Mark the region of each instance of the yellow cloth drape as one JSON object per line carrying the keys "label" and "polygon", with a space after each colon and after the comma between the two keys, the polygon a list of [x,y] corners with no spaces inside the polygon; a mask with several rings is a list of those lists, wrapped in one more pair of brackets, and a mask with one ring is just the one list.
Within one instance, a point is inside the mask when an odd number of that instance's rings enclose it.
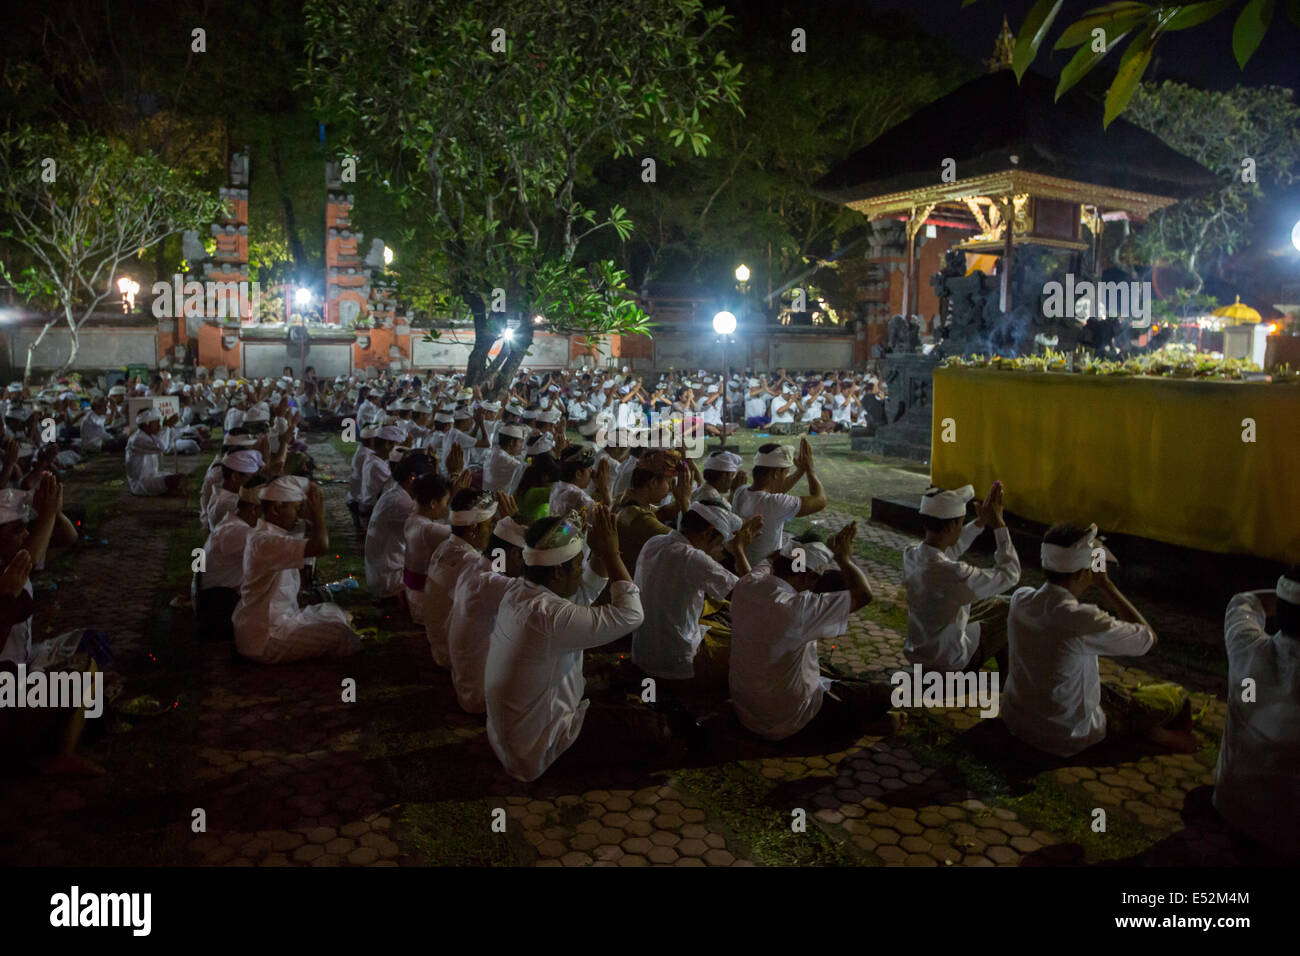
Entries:
{"label": "yellow cloth drape", "polygon": [[[949,489],[971,482],[981,497],[995,478],[1004,481],[1006,510],[1039,522],[1067,521],[1213,552],[1250,554],[1287,563],[1300,561],[1300,386],[948,368],[935,370],[931,481]],[[1254,422],[1254,442],[1243,441],[1249,418]],[[944,419],[952,419],[951,442],[944,442]]]}

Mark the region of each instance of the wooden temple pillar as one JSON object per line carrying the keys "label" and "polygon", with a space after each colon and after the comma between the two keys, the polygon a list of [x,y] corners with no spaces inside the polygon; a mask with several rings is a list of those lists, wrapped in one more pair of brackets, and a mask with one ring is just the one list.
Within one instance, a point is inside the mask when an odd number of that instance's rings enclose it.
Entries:
{"label": "wooden temple pillar", "polygon": [[1013,250],[1015,218],[1014,199],[1011,195],[999,202],[1003,223],[1003,245],[1000,281],[999,285],[1000,289],[999,307],[1004,315],[1012,309],[1011,292],[1011,273]]}
{"label": "wooden temple pillar", "polygon": [[922,207],[918,215],[918,207],[912,206],[907,217],[904,221],[906,241],[906,262],[903,287],[902,316],[909,321],[913,313],[912,300],[915,295],[915,269],[916,265],[915,238],[935,208],[935,202]]}

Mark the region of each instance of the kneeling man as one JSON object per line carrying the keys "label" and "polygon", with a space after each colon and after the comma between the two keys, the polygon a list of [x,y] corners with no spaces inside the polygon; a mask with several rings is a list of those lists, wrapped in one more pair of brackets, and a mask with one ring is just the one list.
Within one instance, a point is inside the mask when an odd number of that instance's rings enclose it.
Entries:
{"label": "kneeling man", "polygon": [[[1131,690],[1099,678],[1098,655],[1142,656],[1157,644],[1156,634],[1137,609],[1123,596],[1102,568],[1112,557],[1098,542],[1096,524],[1086,529],[1057,523],[1044,534],[1040,560],[1047,580],[1038,590],[1024,586],[1013,594],[1008,621],[1009,643],[1009,673],[1001,699],[1001,716],[1013,735],[1042,751],[1068,758],[1102,741],[1109,733],[1144,737],[1172,751],[1191,753],[1198,748],[1191,721],[1190,697],[1176,684],[1150,684]],[[1115,616],[1092,604],[1081,603],[1079,599],[1095,582]]]}
{"label": "kneeling man", "polygon": [[[360,638],[350,626],[348,614],[335,604],[328,603],[299,609],[297,597],[301,580],[300,571],[307,558],[318,556],[328,551],[328,536],[323,499],[318,486],[301,477],[280,477],[262,487],[260,494],[262,516],[248,538],[244,556],[244,573],[240,602],[233,615],[236,649],[245,657],[262,663],[281,663],[323,656],[348,656],[361,650]],[[310,534],[306,540],[291,533],[305,501]]]}

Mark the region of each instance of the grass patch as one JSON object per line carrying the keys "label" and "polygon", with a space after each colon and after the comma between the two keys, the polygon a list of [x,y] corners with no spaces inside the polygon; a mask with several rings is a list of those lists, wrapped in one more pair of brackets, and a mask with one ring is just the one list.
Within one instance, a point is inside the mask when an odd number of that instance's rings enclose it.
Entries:
{"label": "grass patch", "polygon": [[685,770],[675,774],[671,785],[690,792],[713,817],[720,820],[749,850],[749,858],[770,866],[859,866],[863,861],[821,828],[809,811],[806,833],[792,832],[790,810],[773,806],[769,801],[772,786],[752,771],[736,763]]}
{"label": "grass patch", "polygon": [[1122,810],[1107,810],[1107,832],[1098,834],[1091,829],[1096,799],[1081,787],[1056,784],[1045,770],[1014,762],[997,766],[982,762],[961,741],[955,729],[940,717],[916,709],[909,711],[909,721],[903,732],[903,744],[925,765],[944,767],[958,785],[974,792],[986,805],[1011,810],[1024,825],[1047,831],[1083,847],[1090,862],[1127,858],[1147,850],[1153,841],[1149,830]]}
{"label": "grass patch", "polygon": [[512,829],[507,821],[505,833],[493,832],[492,825],[494,806],[486,799],[468,801],[442,801],[405,806],[399,818],[404,837],[429,866],[524,866],[536,861],[536,852],[518,836],[518,826]]}
{"label": "grass patch", "polygon": [[901,605],[880,601],[874,601],[858,611],[862,616],[901,635],[907,632],[907,608]]}

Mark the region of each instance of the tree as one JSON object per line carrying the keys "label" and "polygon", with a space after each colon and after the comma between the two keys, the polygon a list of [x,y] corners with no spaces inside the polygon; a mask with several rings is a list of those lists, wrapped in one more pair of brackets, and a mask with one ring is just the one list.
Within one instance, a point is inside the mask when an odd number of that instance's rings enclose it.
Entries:
{"label": "tree", "polygon": [[[721,9],[706,10],[700,0],[592,0],[579,4],[534,0],[308,0],[308,82],[320,111],[340,126],[344,151],[357,154],[368,173],[387,184],[408,224],[401,234],[403,287],[472,315],[476,337],[468,360],[467,381],[495,395],[508,385],[532,341],[537,313],[555,328],[592,336],[647,330],[646,317],[633,305],[618,305],[626,297],[625,274],[608,262],[582,262],[578,249],[604,231],[626,240],[633,224],[619,204],[602,216],[579,200],[581,183],[591,175],[592,163],[606,156],[634,157],[654,133],[703,155],[710,144],[701,116],[716,104],[738,105],[739,68],[711,48],[712,35],[729,20]],[[502,341],[497,361],[489,362],[490,351]],[[562,304],[562,317],[544,310]]]}
{"label": "tree", "polygon": [[[1270,27],[1278,0],[1186,0],[1151,4],[1122,0],[1091,9],[1063,30],[1053,49],[1079,49],[1062,70],[1056,94],[1058,99],[1098,65],[1113,50],[1132,34],[1106,94],[1103,123],[1107,126],[1125,110],[1152,58],[1163,34],[1202,26],[1235,6],[1239,8],[1232,32],[1232,50],[1242,70],[1253,56]],[[1019,80],[1036,58],[1065,0],[1036,0],[1017,33],[1012,64]],[[1300,0],[1280,0],[1291,23],[1300,29]],[[963,0],[963,8],[978,0]]]}
{"label": "tree", "polygon": [[78,355],[80,327],[106,299],[117,294],[115,283],[120,267],[176,233],[211,222],[221,214],[221,203],[195,187],[186,177],[152,157],[137,155],[124,145],[91,135],[74,137],[65,130],[41,134],[28,128],[0,134],[0,175],[8,186],[0,200],[0,237],[15,246],[23,267],[16,277],[7,263],[0,262],[0,273],[27,300],[53,310],[27,354],[24,379],[29,379],[34,350],[59,321],[66,323],[71,341],[70,355],[60,371],[70,368]]}
{"label": "tree", "polygon": [[1226,92],[1212,92],[1169,81],[1159,84],[1142,84],[1136,91],[1124,115],[1215,173],[1221,184],[1213,192],[1180,201],[1157,212],[1130,237],[1128,255],[1147,262],[1167,261],[1183,266],[1193,277],[1192,295],[1204,286],[1200,273],[1208,261],[1240,250],[1250,242],[1252,220],[1264,197],[1264,186],[1289,186],[1300,173],[1300,110],[1290,89],[1238,87]]}
{"label": "tree", "polygon": [[[626,204],[638,227],[628,269],[658,278],[688,275],[707,283],[730,287],[733,270],[742,260],[754,270],[753,290],[761,297],[793,280],[811,294],[809,270],[827,262],[839,250],[871,233],[862,214],[812,195],[811,188],[829,167],[971,77],[962,59],[907,18],[875,17],[860,30],[845,31],[841,23],[860,13],[860,4],[835,0],[808,28],[808,54],[793,53],[790,32],[764,28],[765,23],[798,22],[782,0],[770,0],[744,8],[751,25],[729,52],[745,58],[747,79],[742,94],[743,114],[723,110],[710,115],[706,127],[713,145],[708,156],[679,158],[660,170],[660,185],[608,193]],[[607,179],[618,186],[627,181],[626,160]],[[824,271],[819,274],[833,303],[838,282]],[[846,314],[852,306],[845,295],[838,304]]]}

